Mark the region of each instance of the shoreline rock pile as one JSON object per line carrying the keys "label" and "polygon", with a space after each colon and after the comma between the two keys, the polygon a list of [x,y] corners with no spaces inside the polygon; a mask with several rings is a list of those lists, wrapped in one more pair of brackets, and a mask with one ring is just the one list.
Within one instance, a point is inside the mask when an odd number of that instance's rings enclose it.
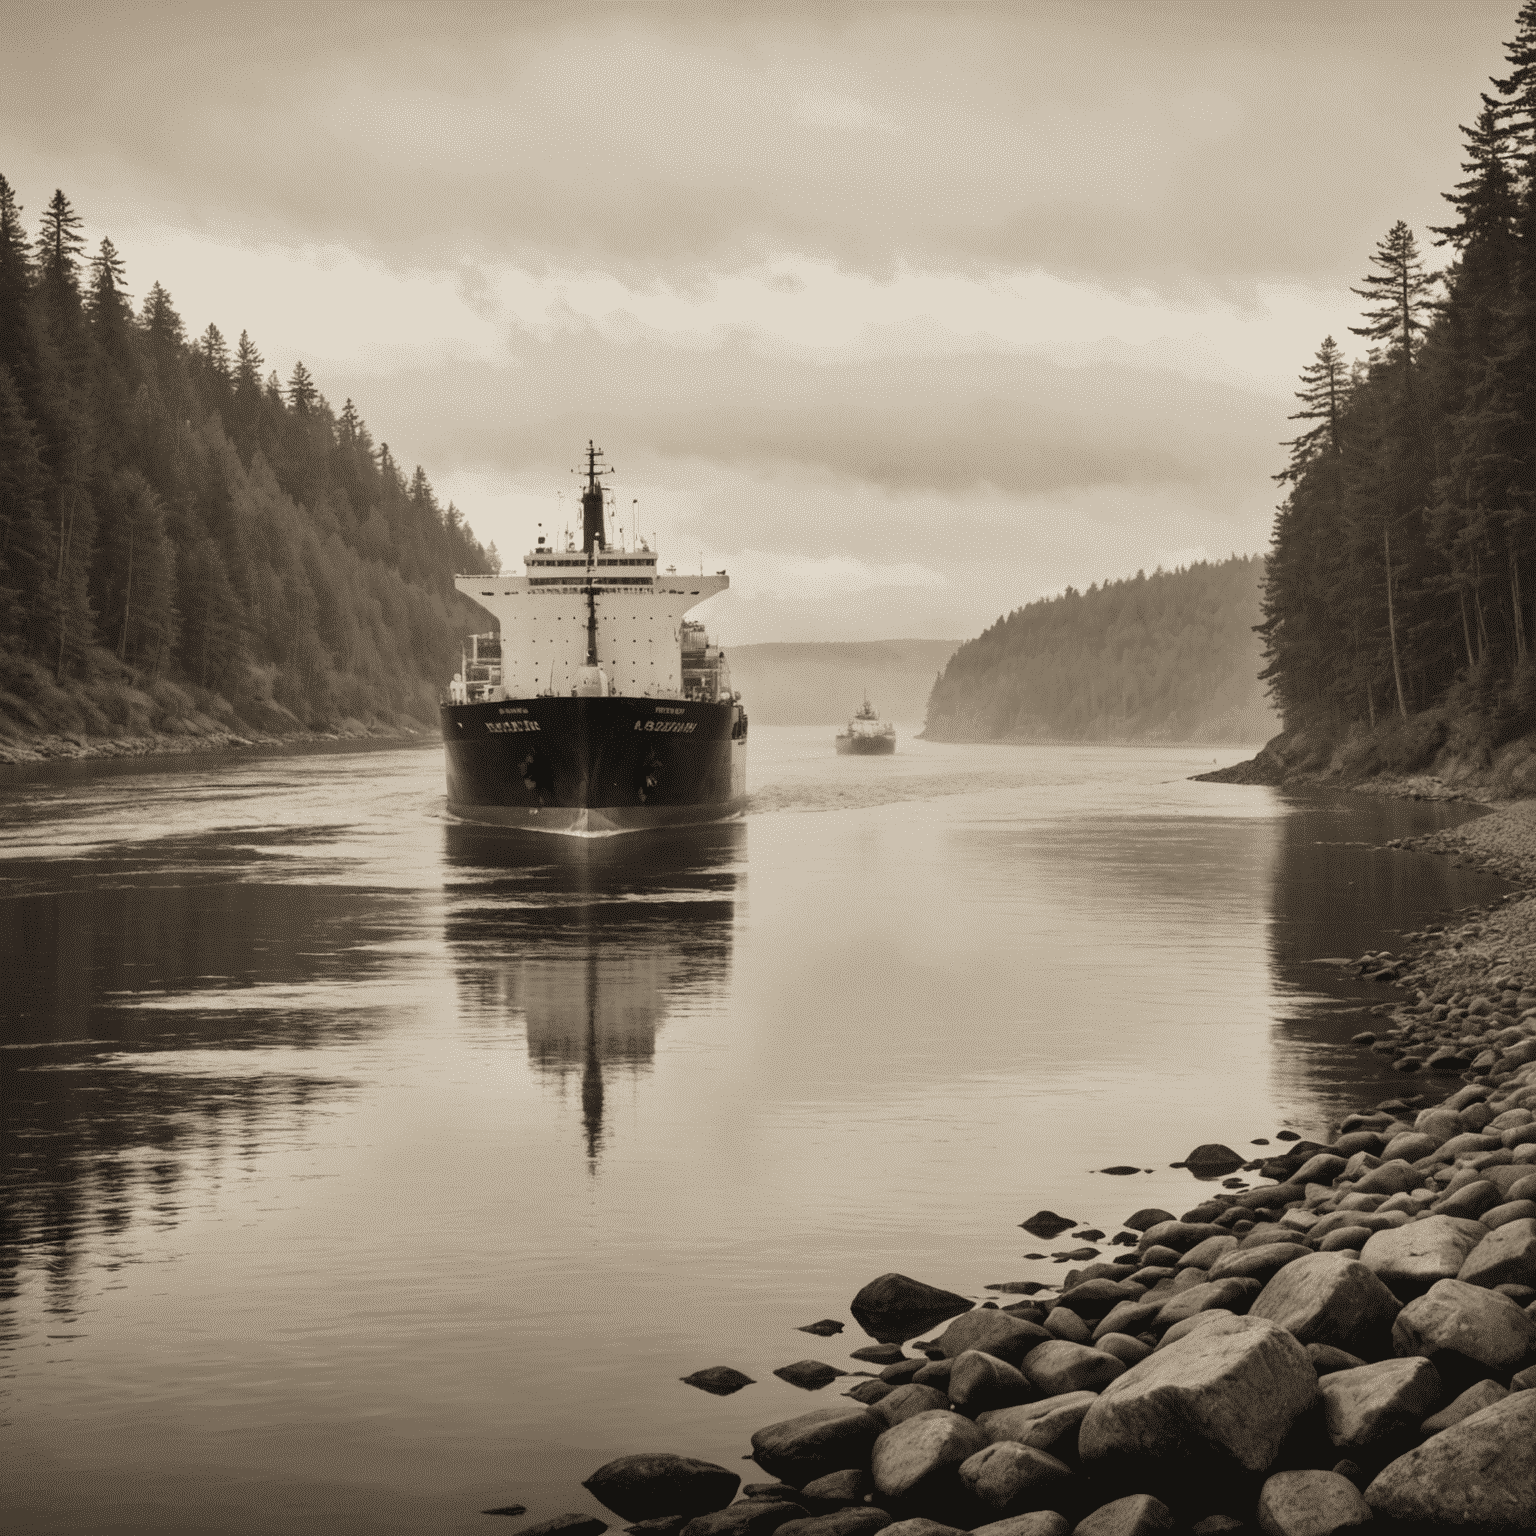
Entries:
{"label": "shoreline rock pile", "polygon": [[[1454,1073],[1464,1082],[1440,1102],[1391,1100],[1347,1118],[1328,1144],[1293,1140],[1256,1169],[1273,1183],[1217,1193],[1182,1214],[1140,1210],[1110,1242],[1128,1251],[1069,1272],[1058,1295],[983,1305],[896,1274],[874,1279],[853,1301],[853,1315],[877,1344],[853,1353],[883,1368],[845,1394],[851,1401],[759,1428],[750,1454],[770,1480],[741,1486],[736,1473],[676,1456],[623,1457],[594,1472],[584,1486],[638,1536],[1139,1536],[1178,1531],[1197,1536],[1329,1536],[1367,1525],[1384,1536],[1536,1532],[1536,987],[1536,900],[1516,897],[1458,930],[1417,933],[1415,954],[1364,956],[1360,974],[1418,990],[1378,1032],[1355,1037],[1408,1073]],[[591,1536],[591,1516],[561,1516],[518,1536]],[[1022,1225],[1052,1235],[1072,1222],[1044,1211]]]}
{"label": "shoreline rock pile", "polygon": [[622,1457],[593,1473],[585,1486],[639,1536],[912,1536],[1144,1536],[1177,1529],[1199,1536],[1325,1536],[1368,1523],[1382,1531],[1516,1533],[1536,1526],[1536,1059],[1486,1070],[1493,1083],[1471,1083],[1407,1119],[1386,1108],[1348,1118],[1331,1144],[1296,1141],[1264,1169],[1278,1182],[1214,1196],[1181,1215],[1150,1209],[1127,1219],[1135,1249],[1070,1273],[1059,1296],[981,1305],[894,1274],[872,1281],[852,1303],[866,1330],[909,1341],[945,1311],[948,1325],[909,1356],[897,1346],[866,1346],[862,1356],[897,1357],[851,1390],[851,1401],[762,1427],[752,1437],[752,1457],[771,1481],[745,1485],[729,1470],[669,1454]]}

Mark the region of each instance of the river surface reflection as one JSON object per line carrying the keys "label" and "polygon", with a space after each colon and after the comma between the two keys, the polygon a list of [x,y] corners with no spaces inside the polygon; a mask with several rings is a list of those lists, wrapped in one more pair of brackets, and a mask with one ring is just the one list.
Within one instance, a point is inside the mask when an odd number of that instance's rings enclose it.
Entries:
{"label": "river surface reflection", "polygon": [[[850,1369],[852,1292],[887,1268],[980,1297],[987,1282],[1062,1274],[1016,1224],[1043,1205],[1108,1231],[1135,1205],[1192,1205],[1198,1186],[1170,1164],[1207,1139],[1241,1146],[1286,1125],[1319,1136],[1342,1111],[1406,1086],[1347,1039],[1382,993],[1317,961],[1393,944],[1393,933],[1501,891],[1495,879],[1380,845],[1467,814],[1453,808],[1189,783],[1208,750],[904,746],[894,759],[835,758],[827,731],[755,731],[753,809],[743,824],[587,843],[478,831],[443,820],[440,753],[427,749],[56,772],[0,782],[5,1231],[0,1248],[0,1428],[9,1528],[29,1532],[457,1532],[483,1529],[481,1510],[521,1502],[535,1517],[591,1507],[579,1479],[629,1449],[672,1449],[735,1465],[755,1425],[836,1400],[773,1379],[774,1368],[808,1356]],[[724,1363],[757,1380],[724,1400],[682,1385],[679,1377]],[[794,1331],[822,1316],[849,1320],[841,1338]]]}

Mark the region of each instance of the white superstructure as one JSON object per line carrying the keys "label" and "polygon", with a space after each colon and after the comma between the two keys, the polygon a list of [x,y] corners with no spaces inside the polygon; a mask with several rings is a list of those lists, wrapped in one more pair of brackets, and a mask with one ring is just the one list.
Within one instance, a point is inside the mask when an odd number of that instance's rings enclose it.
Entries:
{"label": "white superstructure", "polygon": [[456,587],[494,615],[499,625],[499,667],[478,677],[468,664],[454,684],[461,702],[573,694],[718,701],[731,698],[728,667],[700,625],[684,620],[687,612],[730,586],[726,572],[692,575],[658,567],[658,555],[638,538],[631,549],[606,545],[600,453],[589,444],[582,548],[567,536],[563,550],[547,546],[543,537],[525,559],[524,577],[457,575]]}
{"label": "white superstructure", "polygon": [[456,587],[497,617],[501,641],[501,685],[505,699],[568,693],[584,683],[591,622],[595,614],[595,655],[611,695],[662,698],[684,698],[684,615],[730,585],[725,572],[704,576],[657,570],[657,554],[642,548],[633,551],[603,550],[563,552],[536,549],[525,558],[526,576],[457,576]]}

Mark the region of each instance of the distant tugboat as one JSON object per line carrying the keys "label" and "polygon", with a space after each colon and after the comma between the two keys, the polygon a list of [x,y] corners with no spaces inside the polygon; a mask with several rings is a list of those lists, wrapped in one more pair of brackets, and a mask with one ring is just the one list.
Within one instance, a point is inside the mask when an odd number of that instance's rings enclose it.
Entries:
{"label": "distant tugboat", "polygon": [[715,821],[740,813],[744,805],[748,720],[721,649],[685,613],[730,585],[725,572],[695,575],[659,568],[657,554],[637,537],[629,548],[607,538],[600,450],[588,443],[581,545],[568,536],[558,548],[541,538],[525,559],[526,576],[459,575],[456,587],[496,616],[500,632],[471,636],[440,712],[447,757],[447,810],[461,819],[533,830],[589,834]]}
{"label": "distant tugboat", "polygon": [[838,755],[870,755],[895,753],[896,733],[893,724],[880,722],[878,715],[866,697],[861,707],[850,720],[847,729],[836,736],[835,741]]}

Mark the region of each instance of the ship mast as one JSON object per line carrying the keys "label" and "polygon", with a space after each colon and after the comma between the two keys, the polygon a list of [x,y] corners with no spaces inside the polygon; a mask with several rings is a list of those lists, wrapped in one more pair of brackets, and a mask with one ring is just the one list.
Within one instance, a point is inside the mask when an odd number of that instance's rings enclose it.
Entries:
{"label": "ship mast", "polygon": [[586,592],[588,605],[586,666],[598,666],[597,646],[596,579],[595,569],[597,552],[606,549],[604,530],[604,495],[599,476],[612,473],[611,467],[599,467],[602,450],[596,450],[593,440],[589,440],[587,459],[587,484],[582,493],[583,533],[583,549],[587,557],[588,573]]}

